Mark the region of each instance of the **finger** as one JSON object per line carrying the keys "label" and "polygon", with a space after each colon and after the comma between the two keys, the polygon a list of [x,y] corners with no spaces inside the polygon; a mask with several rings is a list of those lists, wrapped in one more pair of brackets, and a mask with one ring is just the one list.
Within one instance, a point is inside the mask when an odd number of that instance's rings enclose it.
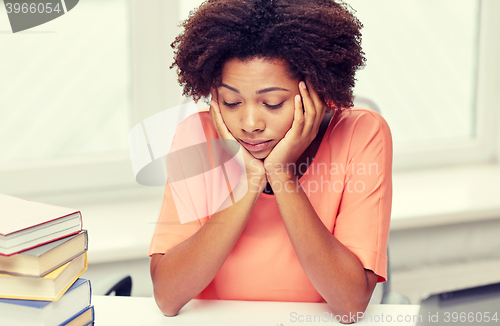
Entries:
{"label": "finger", "polygon": [[305,82],[301,81],[299,84],[299,87],[302,98],[302,102],[304,103],[304,111],[305,121],[303,131],[303,133],[309,133],[313,128],[315,124],[317,116],[317,111],[311,98]]}
{"label": "finger", "polygon": [[216,88],[212,88],[211,95],[211,100],[213,100],[217,102],[218,104],[218,93]]}
{"label": "finger", "polygon": [[219,117],[219,112],[218,114],[217,102],[216,102],[213,100],[211,100],[210,103],[210,111],[213,123],[214,123],[214,126],[219,136],[219,138],[222,138],[221,131],[221,120]]}
{"label": "finger", "polygon": [[211,92],[211,99],[210,103],[215,103],[215,107],[220,111],[220,109],[218,99],[218,94],[217,89],[213,88]]}
{"label": "finger", "polygon": [[308,92],[315,106],[319,111],[316,112],[320,113],[320,110],[323,109],[326,104],[323,100],[311,85],[310,81],[307,79],[306,78],[306,83]]}
{"label": "finger", "polygon": [[218,133],[220,137],[218,138],[235,140],[234,136],[231,133],[227,127],[222,117],[218,103],[213,100],[211,100],[211,107],[213,107],[214,115],[217,126]]}
{"label": "finger", "polygon": [[213,88],[212,89],[212,98],[210,101],[210,106],[212,117],[212,121],[214,121],[214,125],[218,135],[219,135],[219,138],[227,138],[229,131],[228,131],[225,123],[221,113],[220,114],[220,110],[218,98],[217,89]]}
{"label": "finger", "polygon": [[219,139],[222,139],[222,136],[219,130],[219,125],[218,127],[217,119],[215,115],[215,110],[212,103],[210,103],[210,106],[209,111],[212,122],[215,130]]}
{"label": "finger", "polygon": [[312,128],[312,129],[316,134],[318,131],[321,123],[326,113],[327,104],[324,101],[314,89],[311,85],[311,84],[306,78],[306,82],[308,93],[313,103],[316,110],[316,115],[314,124]]}
{"label": "finger", "polygon": [[293,133],[298,136],[302,134],[303,132],[305,120],[301,96],[297,94],[294,99],[294,118],[291,129],[288,132]]}
{"label": "finger", "polygon": [[225,125],[221,116],[220,112],[220,108],[218,104],[217,97],[217,91],[216,89],[212,89],[211,93],[212,97],[210,103],[210,114],[215,128],[219,138],[222,139],[222,138],[226,138],[225,135],[224,131]]}
{"label": "finger", "polygon": [[304,116],[301,98],[300,95],[296,94],[294,98],[294,117],[293,119],[291,128],[286,132],[284,138],[290,140],[295,137],[299,137],[303,134],[302,133],[304,122]]}
{"label": "finger", "polygon": [[214,107],[216,102],[214,100],[214,91],[213,89],[211,93],[212,97],[212,98],[210,102],[209,110],[210,116],[215,128],[218,135],[220,136],[218,129],[217,122],[215,115],[215,111]]}

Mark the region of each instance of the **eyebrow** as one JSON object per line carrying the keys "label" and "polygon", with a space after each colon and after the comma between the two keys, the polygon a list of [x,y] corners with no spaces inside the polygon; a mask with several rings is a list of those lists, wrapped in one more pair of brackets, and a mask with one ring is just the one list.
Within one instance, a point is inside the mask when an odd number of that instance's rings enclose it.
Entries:
{"label": "eyebrow", "polygon": [[[278,87],[269,87],[271,88],[267,88],[260,90],[256,91],[256,94],[261,94],[274,91],[289,91],[289,90],[284,88]],[[238,94],[240,94],[240,91],[232,87],[225,84],[222,84],[219,86],[224,87]]]}

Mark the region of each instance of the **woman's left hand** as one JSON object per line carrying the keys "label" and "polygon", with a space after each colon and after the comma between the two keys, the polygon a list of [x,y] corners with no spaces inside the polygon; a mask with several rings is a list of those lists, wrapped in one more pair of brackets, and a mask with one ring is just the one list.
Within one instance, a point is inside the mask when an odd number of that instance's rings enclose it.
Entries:
{"label": "woman's left hand", "polygon": [[299,84],[300,95],[295,95],[294,114],[294,119],[291,127],[285,135],[276,145],[269,154],[264,161],[264,165],[268,179],[274,175],[279,174],[285,174],[288,176],[294,176],[293,167],[299,157],[308,147],[318,134],[320,125],[325,115],[327,105],[311,87],[307,87],[305,82],[301,81]]}

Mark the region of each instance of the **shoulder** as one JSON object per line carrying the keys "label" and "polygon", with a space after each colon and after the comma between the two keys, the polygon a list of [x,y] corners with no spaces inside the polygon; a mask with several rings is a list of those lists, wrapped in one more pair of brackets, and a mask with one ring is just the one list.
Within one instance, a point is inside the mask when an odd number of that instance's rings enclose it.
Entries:
{"label": "shoulder", "polygon": [[205,142],[209,139],[214,139],[218,138],[217,133],[211,119],[210,115],[208,111],[202,111],[191,114],[178,124],[176,129],[173,147],[181,147],[181,148]]}
{"label": "shoulder", "polygon": [[388,128],[388,125],[386,121],[381,115],[381,114],[373,110],[364,108],[352,107],[348,109],[344,109],[340,114],[336,113],[337,123],[344,124],[348,126],[359,127],[369,127]]}
{"label": "shoulder", "polygon": [[341,138],[347,140],[347,139],[372,137],[377,136],[387,138],[388,141],[392,142],[391,132],[387,122],[378,112],[369,109],[354,107],[344,110],[340,113],[336,113],[332,122],[334,124],[331,130],[329,137]]}
{"label": "shoulder", "polygon": [[343,152],[348,156],[348,161],[361,154],[365,155],[392,157],[392,137],[390,129],[385,119],[379,113],[372,110],[362,108],[352,107],[334,115],[333,124],[328,135],[328,140],[331,146],[335,147],[337,151]]}
{"label": "shoulder", "polygon": [[188,130],[191,128],[199,128],[201,127],[215,130],[210,115],[208,111],[200,111],[192,114],[188,116],[184,119],[180,121],[177,127],[177,131],[181,131]]}

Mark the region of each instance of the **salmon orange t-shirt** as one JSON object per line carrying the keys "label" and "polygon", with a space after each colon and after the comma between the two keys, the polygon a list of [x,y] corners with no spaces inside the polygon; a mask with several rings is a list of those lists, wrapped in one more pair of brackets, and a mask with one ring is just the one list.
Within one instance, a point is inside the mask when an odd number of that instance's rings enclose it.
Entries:
{"label": "salmon orange t-shirt", "polygon": [[[373,271],[378,277],[379,282],[385,281],[387,276],[387,257],[386,252],[389,230],[392,195],[392,142],[390,130],[385,120],[376,112],[358,107],[334,113],[315,156],[309,166],[296,167],[305,170],[299,182],[320,219],[329,231],[358,258],[364,268]],[[239,239],[215,278],[196,298],[201,299],[250,300],[276,301],[325,302],[306,275],[294,251],[280,214],[274,196],[262,192]],[[166,252],[198,231],[210,219],[211,214],[188,223],[181,223],[178,213],[200,210],[191,206],[196,202],[208,207],[216,190],[205,191],[198,189],[195,194],[186,192],[181,195],[170,184],[170,177],[165,190],[162,207],[150,248],[149,255]],[[170,151],[185,147],[182,143],[197,144],[218,138],[208,112],[200,112],[187,118],[179,124]],[[196,128],[203,128],[202,132],[194,132]],[[176,204],[184,206],[176,210]],[[227,186],[220,183],[221,190]]]}

